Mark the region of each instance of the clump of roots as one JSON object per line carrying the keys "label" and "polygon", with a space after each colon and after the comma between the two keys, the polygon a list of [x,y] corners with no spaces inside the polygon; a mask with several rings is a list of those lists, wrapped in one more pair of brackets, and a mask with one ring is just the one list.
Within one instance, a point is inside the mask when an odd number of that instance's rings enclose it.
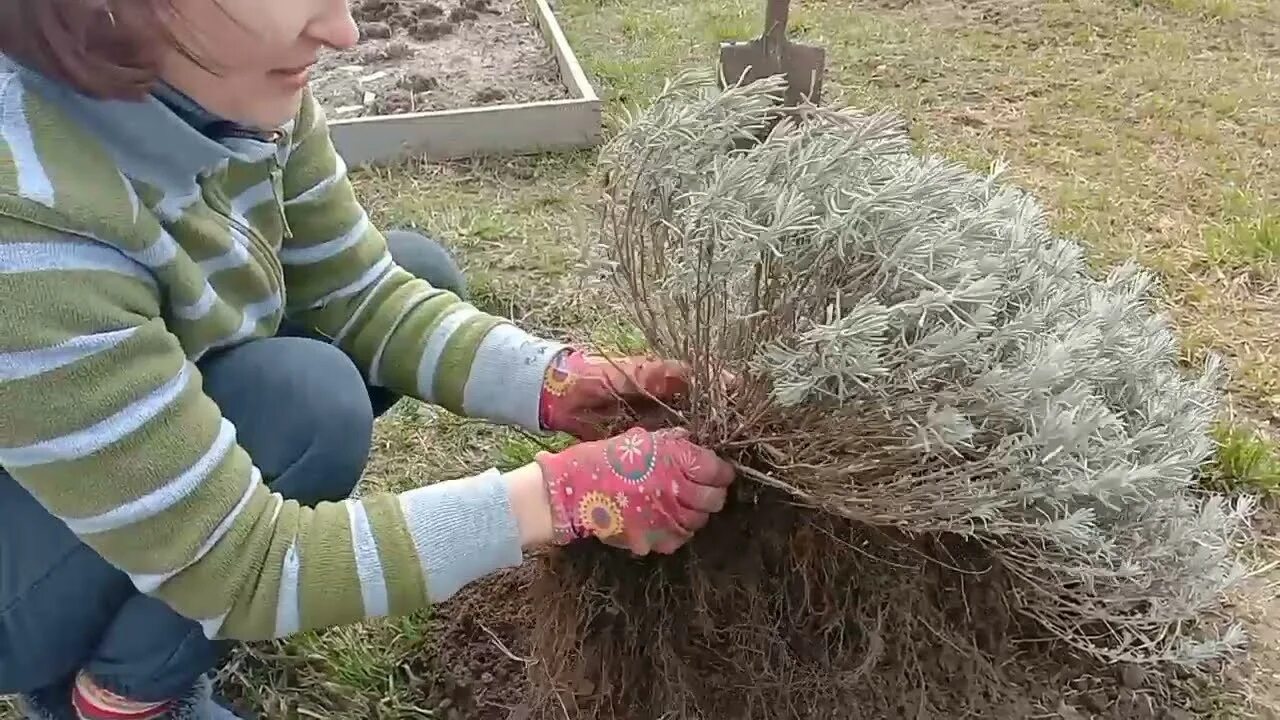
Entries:
{"label": "clump of roots", "polygon": [[[839,718],[915,716],[917,709],[987,708],[1002,700],[992,659],[1005,655],[1013,615],[1005,605],[1000,570],[980,548],[933,539],[909,538],[795,506],[777,490],[747,489],[679,555],[640,558],[586,546],[550,556],[532,600],[541,612],[534,643],[556,684],[544,687],[540,705],[548,717],[597,718]],[[983,684],[949,686],[947,676],[984,677]]]}

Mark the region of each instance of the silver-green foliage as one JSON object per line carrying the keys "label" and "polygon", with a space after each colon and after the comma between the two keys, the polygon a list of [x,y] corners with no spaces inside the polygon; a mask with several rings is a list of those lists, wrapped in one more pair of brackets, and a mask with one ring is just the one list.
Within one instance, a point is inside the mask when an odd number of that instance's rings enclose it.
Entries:
{"label": "silver-green foliage", "polygon": [[613,279],[621,286],[655,349],[757,378],[773,406],[821,414],[850,436],[868,435],[875,452],[842,451],[838,440],[824,444],[822,455],[778,463],[777,481],[818,508],[909,532],[958,534],[984,543],[1013,579],[1014,605],[1054,636],[1106,658],[1195,664],[1221,655],[1243,641],[1237,624],[1201,622],[1243,573],[1236,552],[1251,508],[1248,501],[1203,494],[1196,477],[1214,448],[1209,431],[1219,403],[1220,366],[1213,360],[1191,376],[1179,368],[1176,337],[1150,301],[1152,279],[1131,263],[1098,277],[1089,270],[1080,244],[1055,235],[1033,197],[952,162],[915,153],[900,121],[892,115],[813,110],[779,125],[758,146],[743,142],[770,121],[774,81],[723,91],[696,73],[672,81],[651,107],[632,117],[603,155],[610,197],[602,243]]}

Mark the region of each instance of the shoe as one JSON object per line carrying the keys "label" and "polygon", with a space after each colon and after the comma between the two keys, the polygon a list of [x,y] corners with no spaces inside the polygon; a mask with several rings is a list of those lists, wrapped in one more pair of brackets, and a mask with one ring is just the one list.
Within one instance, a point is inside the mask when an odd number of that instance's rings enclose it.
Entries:
{"label": "shoe", "polygon": [[[60,693],[43,691],[30,694],[17,696],[17,708],[23,720],[78,720],[71,704],[69,690],[64,688]],[[54,698],[61,698],[61,702],[57,702]]]}
{"label": "shoe", "polygon": [[233,711],[225,700],[213,693],[212,681],[207,675],[201,677],[189,693],[177,701],[171,711],[164,716],[164,720],[254,720]]}
{"label": "shoe", "polygon": [[[172,709],[159,720],[257,720],[253,717],[237,713],[225,699],[212,692],[212,682],[208,676],[202,676],[187,694],[176,701]],[[28,695],[20,695],[17,700],[18,708],[25,720],[79,720],[71,702],[69,688],[63,686],[53,690],[42,691]]]}

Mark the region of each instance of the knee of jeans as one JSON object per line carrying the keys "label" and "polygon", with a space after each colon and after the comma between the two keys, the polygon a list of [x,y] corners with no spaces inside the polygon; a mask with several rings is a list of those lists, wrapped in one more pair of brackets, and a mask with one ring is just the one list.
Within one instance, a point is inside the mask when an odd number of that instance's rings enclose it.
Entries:
{"label": "knee of jeans", "polygon": [[176,698],[189,691],[202,675],[214,671],[234,646],[230,641],[207,639],[200,625],[177,614],[161,601],[151,597],[138,595],[125,604],[101,639],[94,654],[82,669],[98,684],[106,690],[138,702],[160,702]]}
{"label": "knee of jeans", "polygon": [[[78,545],[66,551],[58,540],[33,534],[31,524],[27,523],[21,540],[0,531],[0,544],[8,543],[10,548],[23,553],[22,566],[0,557],[0,629],[0,694],[30,693],[60,682],[77,671],[92,652],[115,613],[136,591],[126,575],[108,564],[86,545]],[[46,559],[37,557],[46,549],[54,553]],[[16,582],[22,587],[2,587]]]}
{"label": "knee of jeans", "polygon": [[467,285],[465,277],[451,253],[439,241],[416,232],[406,231],[390,231],[386,233],[388,247],[394,261],[401,267],[413,275],[428,282],[434,287],[451,291],[463,299],[467,299]]}
{"label": "knee of jeans", "polygon": [[204,368],[206,390],[237,428],[244,446],[274,488],[287,498],[311,505],[324,500],[339,500],[349,496],[362,474],[371,444],[373,413],[368,388],[359,370],[343,351],[328,343],[305,337],[276,337],[250,342],[208,362]]}
{"label": "knee of jeans", "polygon": [[310,429],[311,443],[300,458],[307,466],[305,474],[321,486],[311,488],[315,500],[337,501],[349,496],[355,488],[366,464],[371,447],[374,416],[368,389],[359,373],[341,351],[331,346],[318,343],[325,353],[332,355],[332,367],[327,370],[321,366],[329,363],[312,364],[313,371],[322,373],[329,382],[324,392],[312,394],[305,401],[305,412]]}

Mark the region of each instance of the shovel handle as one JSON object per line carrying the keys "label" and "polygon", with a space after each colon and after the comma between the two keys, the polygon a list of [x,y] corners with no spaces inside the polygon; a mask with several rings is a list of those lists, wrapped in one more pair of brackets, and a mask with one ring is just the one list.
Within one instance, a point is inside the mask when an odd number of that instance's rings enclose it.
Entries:
{"label": "shovel handle", "polygon": [[765,19],[765,30],[764,37],[768,46],[779,47],[785,42],[789,13],[790,0],[766,0]]}

